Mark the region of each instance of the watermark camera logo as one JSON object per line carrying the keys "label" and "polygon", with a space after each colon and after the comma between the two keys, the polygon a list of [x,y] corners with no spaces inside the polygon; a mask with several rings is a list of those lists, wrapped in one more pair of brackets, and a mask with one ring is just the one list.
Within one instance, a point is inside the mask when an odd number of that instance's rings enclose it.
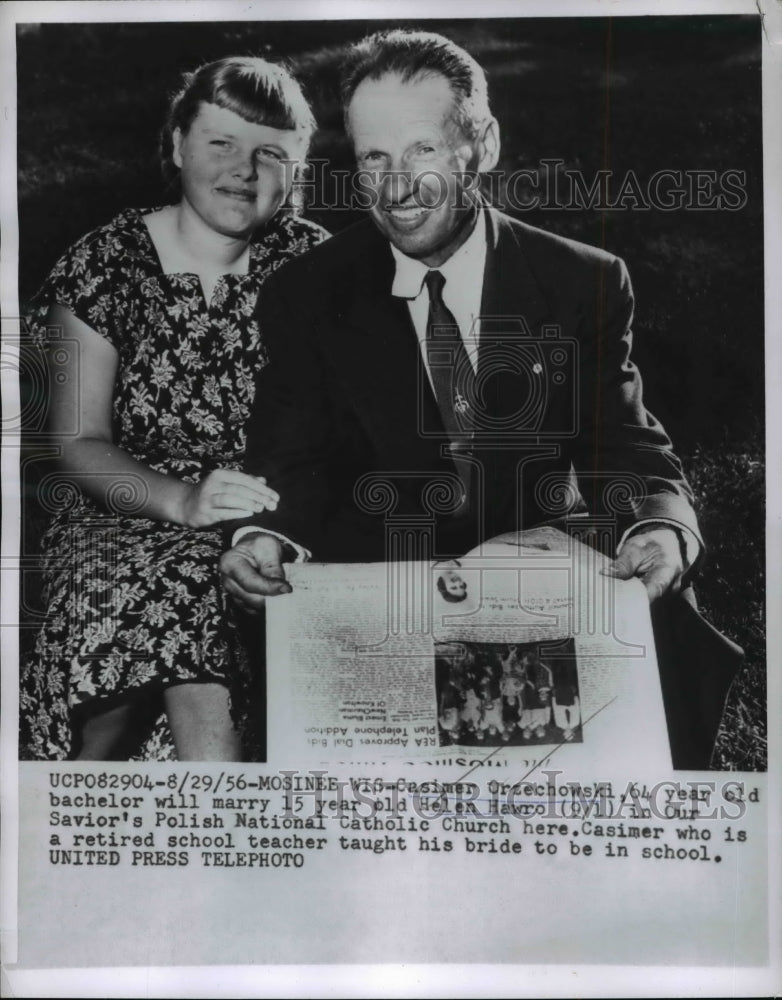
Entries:
{"label": "watermark camera logo", "polygon": [[[76,379],[76,385],[67,386],[72,391],[79,392],[80,346],[76,339],[65,337],[62,328],[53,326],[46,329],[46,340],[31,335],[26,319],[10,321],[4,318],[3,329],[14,327],[21,333],[13,335],[4,334],[0,352],[0,367],[4,383],[18,379],[19,391],[17,408],[4,401],[2,425],[5,435],[24,434],[26,444],[41,438],[51,438],[48,422],[52,393]],[[71,425],[66,424],[59,429],[59,436],[75,436],[79,431],[77,411],[75,407]]]}
{"label": "watermark camera logo", "polygon": [[[575,339],[564,337],[558,324],[543,325],[537,335],[533,335],[524,317],[518,316],[477,318],[464,342],[466,352],[461,352],[444,342],[428,352],[429,372],[419,369],[418,394],[419,431],[423,438],[445,437],[442,426],[432,418],[431,408],[426,405],[430,378],[445,377],[451,384],[456,419],[462,433],[475,442],[496,440],[509,444],[549,438],[573,438],[579,431],[579,345]],[[470,358],[477,356],[480,341],[480,361],[475,371]]]}

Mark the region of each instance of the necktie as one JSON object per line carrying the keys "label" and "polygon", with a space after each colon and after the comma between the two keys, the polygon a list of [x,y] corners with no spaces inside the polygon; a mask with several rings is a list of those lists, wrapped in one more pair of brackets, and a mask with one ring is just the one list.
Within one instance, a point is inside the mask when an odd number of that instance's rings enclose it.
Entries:
{"label": "necktie", "polygon": [[444,302],[442,295],[445,279],[438,270],[428,272],[425,281],[429,295],[429,308],[426,336],[427,364],[436,399],[446,432],[454,443],[472,435],[472,416],[471,409],[474,393],[474,372],[455,318]]}
{"label": "necktie", "polygon": [[[466,458],[472,445],[473,429],[474,372],[455,318],[444,302],[442,294],[446,279],[438,270],[428,272],[425,281],[429,295],[429,308],[426,336],[426,359],[434,393],[445,431],[450,440],[450,450],[464,489],[464,501],[469,501],[473,468]],[[461,513],[467,512],[465,503]]]}

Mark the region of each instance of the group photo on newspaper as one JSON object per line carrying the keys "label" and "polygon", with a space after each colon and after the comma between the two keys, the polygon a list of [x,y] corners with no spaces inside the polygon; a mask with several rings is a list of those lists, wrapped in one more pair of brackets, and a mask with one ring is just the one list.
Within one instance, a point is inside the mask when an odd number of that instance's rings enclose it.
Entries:
{"label": "group photo on newspaper", "polygon": [[23,501],[18,756],[25,761],[333,761],[475,759],[493,752],[528,760],[555,747],[566,761],[602,761],[629,749],[673,769],[765,771],[763,264],[760,30],[754,17],[20,25],[17,34]]}

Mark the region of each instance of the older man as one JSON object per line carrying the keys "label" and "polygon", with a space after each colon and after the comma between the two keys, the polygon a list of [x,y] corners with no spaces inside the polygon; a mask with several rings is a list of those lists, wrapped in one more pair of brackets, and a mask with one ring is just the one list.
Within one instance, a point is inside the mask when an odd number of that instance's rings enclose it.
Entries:
{"label": "older man", "polygon": [[[234,547],[222,557],[225,589],[241,606],[256,611],[265,598],[288,590],[282,563],[309,554],[323,562],[454,556],[493,536],[535,528],[563,514],[589,513],[614,526],[615,575],[640,577],[657,606],[658,646],[686,653],[689,681],[675,665],[661,667],[674,756],[679,766],[706,766],[735,655],[684,602],[672,600],[702,548],[690,492],[666,433],[643,406],[640,377],[630,358],[633,299],[624,263],[608,253],[537,230],[483,206],[475,179],[497,166],[500,129],[489,108],[485,76],[474,59],[447,39],[430,33],[396,31],[373,35],[354,48],[343,90],[345,117],[372,216],[287,267],[266,285],[261,306],[271,362],[258,379],[257,401],[248,431],[247,469],[265,475],[282,497],[277,511],[231,525]],[[387,551],[389,517],[419,525],[422,544],[406,553]]]}

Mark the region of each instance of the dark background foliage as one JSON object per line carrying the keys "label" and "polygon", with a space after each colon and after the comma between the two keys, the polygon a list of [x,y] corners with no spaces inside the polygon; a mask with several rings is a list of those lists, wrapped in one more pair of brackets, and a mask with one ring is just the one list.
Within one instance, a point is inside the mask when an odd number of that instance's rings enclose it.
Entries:
{"label": "dark background foliage", "polygon": [[[437,29],[469,50],[487,70],[493,109],[503,129],[501,170],[538,169],[543,158],[562,160],[561,170],[579,170],[589,185],[598,170],[611,170],[616,186],[632,170],[644,187],[657,170],[743,171],[747,200],[739,210],[633,208],[612,210],[541,208],[513,212],[529,223],[605,248],[626,259],[636,292],[635,357],[644,375],[646,403],[670,432],[693,485],[709,554],[699,585],[699,599],[711,621],[746,648],[747,663],[731,695],[715,759],[719,767],[750,770],[765,767],[763,234],[762,230],[760,27],[757,17],[696,17],[592,19],[502,19],[402,22],[363,21],[22,25],[18,33],[20,300],[27,302],[61,252],[84,232],[109,220],[120,208],[169,201],[157,160],[157,134],[181,72],[223,55],[250,54],[287,60],[302,78],[321,127],[312,150],[313,159],[329,159],[332,171],[352,166],[336,91],[345,44],[390,24]],[[358,217],[357,212],[317,207],[309,215],[335,232]],[[314,171],[314,196],[321,205],[331,189],[328,171]]]}

